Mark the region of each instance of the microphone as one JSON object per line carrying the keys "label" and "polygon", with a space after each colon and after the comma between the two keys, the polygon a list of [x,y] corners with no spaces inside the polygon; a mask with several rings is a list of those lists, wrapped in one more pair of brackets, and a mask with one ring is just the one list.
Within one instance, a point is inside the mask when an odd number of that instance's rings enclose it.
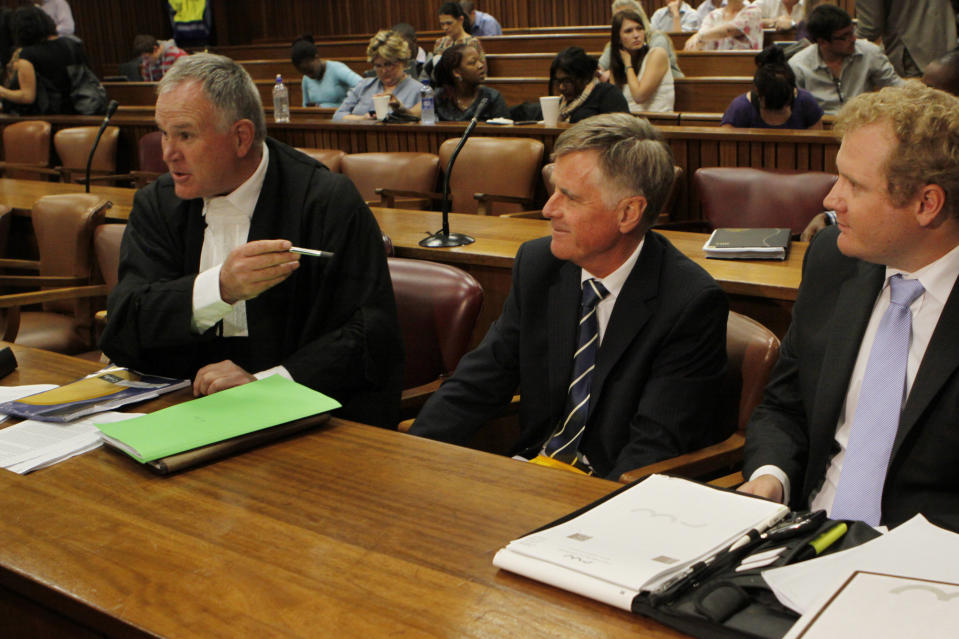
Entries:
{"label": "microphone", "polygon": [[92,161],[100,140],[110,120],[117,110],[119,105],[116,100],[111,100],[108,105],[104,119],[97,133],[89,154],[86,166],[86,179],[85,192],[90,193],[90,185]]}
{"label": "microphone", "polygon": [[450,158],[444,178],[442,196],[442,229],[420,241],[419,246],[431,248],[446,248],[460,246],[471,243],[476,240],[470,236],[457,233],[451,235],[449,225],[449,216],[451,201],[449,190],[450,176],[457,156],[475,127],[481,115],[489,101],[487,97],[483,97],[479,103],[473,117]]}

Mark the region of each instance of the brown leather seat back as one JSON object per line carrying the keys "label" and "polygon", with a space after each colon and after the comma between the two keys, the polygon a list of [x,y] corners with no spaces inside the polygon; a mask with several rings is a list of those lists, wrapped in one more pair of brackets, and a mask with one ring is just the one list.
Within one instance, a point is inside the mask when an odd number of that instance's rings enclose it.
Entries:
{"label": "brown leather seat back", "polygon": [[126,224],[103,224],[96,227],[94,234],[94,252],[96,256],[98,270],[104,283],[112,290],[118,282],[118,268],[122,238],[126,228]]}
{"label": "brown leather seat back", "polygon": [[837,179],[837,175],[821,172],[783,172],[746,168],[716,167],[698,169],[693,176],[693,181],[701,202],[704,216],[713,228],[789,227],[795,235],[800,233],[814,216],[824,210],[823,200]]}
{"label": "brown leather seat back", "polygon": [[377,200],[376,188],[424,192],[435,192],[439,169],[439,157],[433,153],[415,152],[371,152],[346,155],[342,161],[342,172],[351,179],[365,201]]}
{"label": "brown leather seat back", "polygon": [[[40,260],[40,276],[66,276],[90,278],[93,268],[92,241],[94,229],[104,220],[106,208],[102,197],[91,194],[77,193],[44,196],[35,202],[31,214]],[[72,314],[76,313],[80,302],[70,301],[51,302],[43,305],[44,310]],[[88,316],[89,312],[76,315],[82,317]]]}
{"label": "brown leather seat back", "polygon": [[389,257],[388,262],[397,305],[401,332],[405,351],[404,389],[431,382],[441,376],[452,373],[467,348],[483,299],[483,289],[471,275],[453,266],[429,261]]}
{"label": "brown leather seat back", "polygon": [[[87,159],[90,154],[90,148],[96,138],[99,127],[91,126],[79,126],[66,129],[60,129],[53,137],[53,145],[56,150],[61,164],[64,168],[77,170],[82,172],[87,166]],[[108,174],[117,172],[117,141],[120,137],[120,128],[113,126],[108,126],[104,131],[89,170]],[[81,173],[76,173],[78,179],[83,177]]]}
{"label": "brown leather seat back", "polygon": [[[51,124],[45,121],[35,120],[28,120],[7,125],[3,130],[4,161],[8,162],[34,165],[42,167],[48,167],[50,163],[50,152]],[[37,179],[37,174],[13,169],[5,172],[6,177],[21,179]]]}
{"label": "brown leather seat back", "polygon": [[142,136],[138,142],[138,169],[141,171],[157,173],[166,173],[168,169],[163,159],[162,142],[162,133],[159,131],[153,131]]}
{"label": "brown leather seat back", "polygon": [[727,346],[728,372],[737,378],[740,389],[738,406],[735,412],[738,416],[737,430],[743,431],[753,411],[759,403],[773,367],[778,358],[780,341],[771,331],[758,322],[746,316],[730,311],[727,322]]}
{"label": "brown leather seat back", "polygon": [[346,153],[338,149],[326,149],[297,147],[298,150],[315,159],[325,165],[331,172],[340,173],[342,160]]}
{"label": "brown leather seat back", "polygon": [[[528,198],[532,198],[544,154],[544,144],[538,140],[527,138],[489,137],[474,137],[467,141],[455,162],[450,181],[450,189],[452,200],[451,211],[463,213],[476,213],[478,207],[473,193],[485,193]],[[449,139],[442,143],[439,150],[440,166],[444,172],[459,140]],[[494,203],[494,213],[499,214],[523,210],[522,205],[509,203]]]}
{"label": "brown leather seat back", "polygon": [[8,206],[0,204],[0,257],[6,256],[6,250],[12,216],[12,209]]}

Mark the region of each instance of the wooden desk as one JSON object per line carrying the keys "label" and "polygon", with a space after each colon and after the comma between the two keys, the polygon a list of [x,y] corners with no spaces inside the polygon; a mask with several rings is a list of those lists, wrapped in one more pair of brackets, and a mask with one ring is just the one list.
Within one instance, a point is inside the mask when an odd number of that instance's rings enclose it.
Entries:
{"label": "wooden desk", "polygon": [[[5,636],[169,636],[173,637],[254,636],[366,638],[390,635],[444,637],[641,637],[663,639],[683,636],[650,620],[493,568],[492,555],[509,540],[610,492],[617,484],[340,420],[294,438],[171,477],[160,478],[125,456],[101,449],[26,476],[0,472],[0,503],[7,516],[0,518],[0,617]],[[91,362],[15,347],[21,369],[3,380],[4,384],[68,381],[95,368]]]}
{"label": "wooden desk", "polygon": [[[397,256],[448,263],[461,268],[472,274],[484,287],[485,297],[473,339],[474,346],[482,338],[491,322],[498,317],[509,290],[513,260],[522,242],[551,234],[549,222],[544,220],[505,218],[460,214],[450,214],[451,231],[472,235],[476,240],[473,244],[449,249],[432,249],[420,247],[418,241],[441,227],[441,214],[434,212],[373,208],[373,212],[383,232],[390,236]],[[757,319],[781,337],[788,327],[801,276],[801,267],[808,243],[794,241],[787,261],[742,261],[706,259],[701,248],[708,236],[704,234],[673,231],[661,231],[675,246],[712,275],[726,292],[732,309]]]}
{"label": "wooden desk", "polygon": [[[4,178],[0,178],[0,203],[12,207],[18,214],[28,214],[36,200],[46,195],[69,193],[83,193],[85,189],[83,185],[68,183]],[[113,207],[107,212],[107,218],[115,220],[126,220],[132,208],[134,194],[136,190],[132,188],[95,185],[91,185],[91,194],[97,195],[113,202]]]}

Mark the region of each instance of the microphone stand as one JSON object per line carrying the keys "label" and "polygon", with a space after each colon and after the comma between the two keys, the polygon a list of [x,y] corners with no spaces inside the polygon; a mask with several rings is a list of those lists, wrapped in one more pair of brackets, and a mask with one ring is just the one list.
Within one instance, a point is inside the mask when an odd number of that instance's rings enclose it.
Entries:
{"label": "microphone stand", "polygon": [[443,182],[442,217],[442,229],[418,242],[420,246],[431,248],[447,248],[460,246],[472,243],[476,240],[468,235],[457,233],[450,233],[449,216],[451,201],[449,190],[450,177],[456,158],[475,127],[482,112],[488,103],[488,99],[484,97],[480,102],[474,115],[450,158]]}
{"label": "microphone stand", "polygon": [[85,176],[85,192],[90,193],[91,169],[94,155],[105,129],[119,106],[117,100],[111,100],[107,108],[105,117],[99,129],[92,146],[87,160]]}

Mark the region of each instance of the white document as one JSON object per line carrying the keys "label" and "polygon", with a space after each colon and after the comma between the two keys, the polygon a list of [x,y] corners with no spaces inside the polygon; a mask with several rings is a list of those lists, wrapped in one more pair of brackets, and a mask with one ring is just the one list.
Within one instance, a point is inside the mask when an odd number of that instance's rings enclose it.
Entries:
{"label": "white document", "polygon": [[[19,474],[24,474],[50,465],[101,446],[100,432],[90,419],[64,424],[27,420],[0,430],[0,466]],[[107,412],[96,416],[98,422],[119,421],[143,415],[139,413]]]}
{"label": "white document", "polygon": [[718,490],[683,479],[655,475],[571,520],[513,541],[497,553],[493,561],[494,565],[609,604],[630,611],[632,599],[642,591],[652,591],[684,572],[691,565],[712,556],[754,528],[764,528],[789,513],[785,506],[735,493]]}
{"label": "white document", "polygon": [[800,614],[810,610],[825,592],[832,592],[856,571],[863,571],[906,576],[950,583],[959,581],[959,534],[934,526],[920,514],[884,535],[854,548],[819,558],[765,571],[762,575],[780,601]]}
{"label": "white document", "polygon": [[959,628],[959,584],[925,580],[898,576],[856,571],[800,618],[783,639],[832,639],[838,637],[868,637],[872,639],[899,639],[903,637],[921,637],[925,639],[954,639]]}
{"label": "white document", "polygon": [[[50,384],[35,384],[37,385],[5,386],[0,386],[0,403],[17,400],[27,396],[54,389],[58,385]],[[0,424],[7,419],[8,415],[4,414],[0,414]]]}

